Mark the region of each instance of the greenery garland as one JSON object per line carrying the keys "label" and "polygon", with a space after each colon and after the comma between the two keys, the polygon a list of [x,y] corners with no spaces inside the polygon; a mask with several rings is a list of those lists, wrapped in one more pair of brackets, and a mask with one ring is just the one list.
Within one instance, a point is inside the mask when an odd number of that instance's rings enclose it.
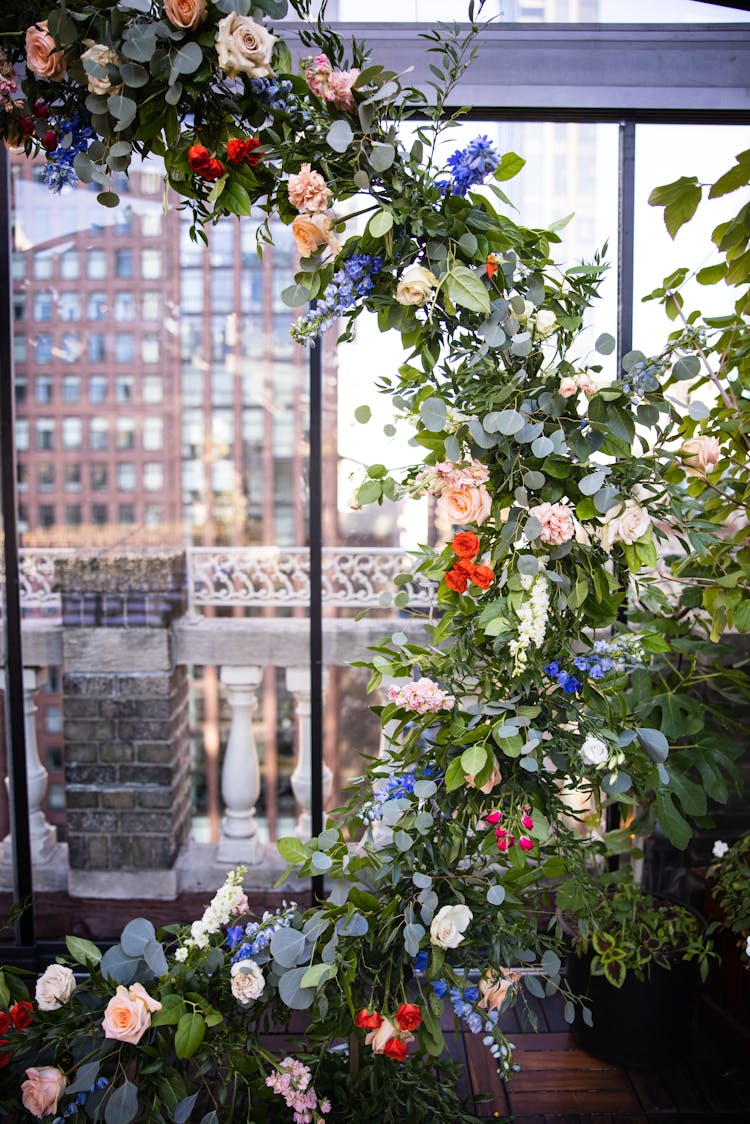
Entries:
{"label": "greenery garland", "polygon": [[[322,834],[308,842],[282,839],[279,852],[303,875],[326,874],[334,888],[329,899],[275,932],[263,965],[281,1003],[310,1013],[306,1047],[324,1058],[332,1040],[360,1037],[361,1065],[439,1057],[445,1045],[440,1019],[447,1006],[483,1037],[504,1077],[513,1071],[511,1048],[499,1027],[499,1012],[511,1003],[562,992],[569,1021],[579,1000],[568,992],[560,969],[564,946],[554,904],[595,932],[599,890],[592,875],[608,849],[628,849],[628,832],[602,839],[596,828],[607,800],[648,826],[655,816],[673,844],[684,847],[709,795],[725,800],[733,756],[714,718],[745,682],[730,674],[706,695],[699,603],[674,596],[659,571],[659,553],[677,554],[675,577],[701,557],[714,641],[724,624],[750,625],[741,593],[728,599],[712,565],[729,551],[745,575],[743,550],[719,537],[705,492],[745,446],[728,424],[721,443],[701,425],[712,413],[699,399],[672,396],[673,383],[699,389],[710,341],[688,321],[655,359],[634,351],[624,357],[622,378],[604,372],[616,341],[605,333],[592,352],[580,345],[581,327],[605,270],[606,248],[589,262],[562,269],[550,257],[560,234],[518,224],[500,185],[521,171],[523,160],[478,137],[444,161],[441,142],[454,121],[445,108],[476,48],[480,5],[469,4],[469,26],[442,26],[423,35],[434,61],[430,97],[341,40],[309,15],[307,0],[292,0],[310,56],[295,74],[288,47],[267,22],[286,13],[284,0],[74,0],[57,6],[21,37],[8,36],[0,90],[0,128],[7,141],[47,155],[45,178],[54,191],[77,179],[98,184],[102,205],[117,206],[114,180],[136,157],[160,156],[168,185],[192,211],[194,237],[223,216],[273,215],[291,226],[302,260],[283,297],[291,307],[309,307],[292,328],[302,344],[341,322],[347,340],[361,311],[375,312],[380,329],[399,331],[408,358],[379,384],[411,426],[423,459],[400,473],[372,464],[356,492],[359,505],[430,493],[455,531],[440,549],[421,549],[417,571],[433,590],[436,612],[379,644],[370,661],[371,689],[390,684],[379,712],[390,748]],[[205,950],[192,942],[177,959],[199,978]],[[657,296],[674,309],[681,277],[669,279]],[[734,392],[713,375],[730,416]],[[409,609],[406,574],[394,604]],[[653,202],[673,207],[684,185]],[[346,223],[364,214],[367,225],[357,234]],[[251,973],[252,955],[230,948]],[[25,53],[23,82],[12,69]]]}

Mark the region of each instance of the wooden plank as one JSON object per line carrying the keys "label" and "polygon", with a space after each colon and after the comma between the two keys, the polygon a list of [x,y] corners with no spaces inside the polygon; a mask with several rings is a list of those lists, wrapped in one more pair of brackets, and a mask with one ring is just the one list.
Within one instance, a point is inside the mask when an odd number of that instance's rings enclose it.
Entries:
{"label": "wooden plank", "polygon": [[513,1076],[510,1083],[511,1095],[535,1089],[542,1091],[569,1090],[584,1090],[592,1092],[621,1091],[625,1090],[632,1098],[632,1092],[625,1076],[618,1070],[601,1071],[597,1070],[563,1069],[536,1071],[524,1071],[522,1062],[521,1071]]}
{"label": "wooden plank", "polygon": [[511,1085],[509,1093],[511,1111],[514,1116],[531,1112],[550,1114],[572,1113],[621,1112],[629,1113],[638,1112],[640,1107],[628,1086],[617,1090],[591,1091],[585,1089],[557,1090],[536,1090],[515,1093]]}
{"label": "wooden plank", "polygon": [[600,1071],[604,1073],[619,1073],[618,1068],[595,1058],[583,1051],[574,1048],[559,1050],[530,1049],[525,1044],[521,1045],[516,1041],[515,1057],[524,1070],[546,1072],[560,1069],[565,1070],[573,1069],[583,1071]]}
{"label": "wooden plank", "polygon": [[511,1035],[511,1039],[517,1050],[534,1051],[545,1051],[554,1052],[578,1049],[570,1033],[551,1032],[547,1033],[523,1032]]}
{"label": "wooden plank", "polygon": [[483,1043],[480,1036],[466,1033],[464,1039],[471,1084],[474,1094],[482,1094],[490,1097],[490,1101],[484,1104],[477,1104],[476,1112],[479,1117],[493,1117],[497,1114],[506,1115],[510,1112],[504,1086],[499,1076],[495,1062],[489,1050]]}

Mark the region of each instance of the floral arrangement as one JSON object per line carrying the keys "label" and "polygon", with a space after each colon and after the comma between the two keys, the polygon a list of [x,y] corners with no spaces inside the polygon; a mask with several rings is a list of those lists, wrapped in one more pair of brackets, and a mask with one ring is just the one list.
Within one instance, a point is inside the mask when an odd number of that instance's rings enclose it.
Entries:
{"label": "floral arrangement", "polygon": [[[421,622],[427,636],[421,643],[398,631],[372,651],[370,689],[388,679],[387,700],[375,708],[388,731],[389,753],[361,778],[350,801],[316,838],[281,840],[279,852],[302,875],[327,875],[334,889],[303,918],[285,919],[262,948],[263,931],[230,936],[234,959],[228,983],[212,917],[181,938],[154,994],[133,976],[120,982],[140,1020],[171,1050],[173,1027],[201,1027],[175,1057],[203,1057],[210,1018],[223,1026],[229,994],[240,1004],[270,1003],[308,1012],[307,1049],[321,1057],[335,1040],[348,1041],[354,1072],[382,1074],[382,1065],[416,1067],[424,1082],[445,1046],[441,1020],[447,1006],[491,1050],[503,1077],[513,1071],[512,1049],[499,1024],[509,1005],[562,992],[569,1022],[578,1003],[560,973],[563,944],[554,905],[590,927],[600,904],[592,869],[610,844],[596,829],[605,803],[640,809],[643,831],[657,818],[672,843],[684,848],[709,796],[726,800],[733,762],[724,737],[727,698],[748,688],[743,673],[731,673],[706,704],[701,660],[726,623],[750,627],[741,583],[690,575],[690,567],[722,540],[721,558],[744,575],[749,565],[741,536],[727,543],[709,499],[733,470],[739,438],[727,419],[720,443],[710,428],[711,411],[696,394],[708,378],[731,408],[727,369],[710,367],[708,336],[692,322],[672,336],[659,357],[631,350],[615,370],[612,335],[585,348],[579,334],[604,272],[606,251],[565,269],[554,263],[558,231],[526,228],[512,217],[502,185],[525,163],[481,135],[445,157],[443,144],[457,116],[446,113],[458,80],[477,50],[479,4],[469,3],[469,26],[441,26],[423,35],[434,60],[431,100],[324,27],[310,20],[306,0],[292,0],[303,45],[313,52],[295,73],[288,47],[269,22],[287,12],[284,0],[78,0],[39,14],[25,35],[25,78],[11,68],[22,52],[7,46],[0,97],[0,130],[7,141],[46,155],[46,179],[56,189],[78,178],[101,186],[99,202],[114,207],[113,174],[126,172],[133,154],[163,158],[166,182],[194,214],[194,233],[225,215],[274,214],[292,229],[302,261],[283,298],[302,313],[291,333],[308,344],[337,324],[346,340],[364,309],[402,337],[406,360],[380,380],[422,459],[396,473],[373,463],[356,489],[355,506],[429,493],[453,530],[443,545],[418,552],[418,573],[432,587],[438,612]],[[294,1060],[285,1059],[268,1078],[302,1112],[311,1085]],[[255,1044],[244,1058],[226,1045],[227,1080],[234,1089],[262,1064]],[[183,972],[220,989],[222,1003],[182,991]],[[91,1068],[85,1096],[114,1098]],[[446,1092],[434,1119],[460,1119]],[[410,594],[401,588],[393,604],[407,612]],[[384,1088],[403,1090],[408,1080],[394,1075]],[[664,575],[674,576],[681,591],[675,600]],[[676,306],[673,283],[661,296]],[[111,1081],[130,1083],[126,1066]],[[731,376],[745,378],[746,357]]]}
{"label": "floral arrangement", "polygon": [[746,833],[730,845],[721,840],[715,840],[713,847],[713,856],[716,861],[708,868],[708,879],[713,895],[723,914],[722,924],[739,938],[738,943],[746,959],[746,966],[750,968],[750,833]]}

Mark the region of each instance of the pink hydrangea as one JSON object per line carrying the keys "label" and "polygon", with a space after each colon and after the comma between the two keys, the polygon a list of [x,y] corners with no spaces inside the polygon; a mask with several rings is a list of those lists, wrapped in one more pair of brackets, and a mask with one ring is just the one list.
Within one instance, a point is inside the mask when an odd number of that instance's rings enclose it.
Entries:
{"label": "pink hydrangea", "polygon": [[571,540],[575,533],[575,525],[572,511],[565,505],[561,503],[551,504],[546,502],[529,509],[529,516],[537,519],[541,526],[540,538],[545,544],[559,546]]}
{"label": "pink hydrangea", "polygon": [[388,690],[389,701],[393,702],[401,708],[419,713],[436,713],[441,710],[451,710],[455,704],[455,697],[442,689],[432,680],[426,677],[421,677],[418,681],[408,683],[401,687],[393,685]]}

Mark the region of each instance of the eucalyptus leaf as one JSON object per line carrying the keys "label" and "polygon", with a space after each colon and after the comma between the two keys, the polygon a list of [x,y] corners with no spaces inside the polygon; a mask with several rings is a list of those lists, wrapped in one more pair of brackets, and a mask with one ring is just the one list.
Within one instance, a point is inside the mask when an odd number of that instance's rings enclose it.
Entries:
{"label": "eucalyptus leaf", "polygon": [[506,896],[506,891],[502,885],[497,884],[492,886],[488,889],[486,897],[489,904],[498,906],[502,904]]}
{"label": "eucalyptus leaf", "polygon": [[439,432],[443,430],[447,420],[447,407],[443,399],[433,395],[425,399],[420,405],[420,415],[422,422],[426,429],[432,432]]}
{"label": "eucalyptus leaf", "polygon": [[298,964],[305,954],[306,940],[305,935],[296,930],[289,928],[285,928],[276,931],[273,935],[270,944],[271,955],[277,963],[286,968],[291,968]]}
{"label": "eucalyptus leaf", "polygon": [[125,1078],[122,1084],[115,1088],[107,1099],[104,1114],[105,1124],[128,1124],[135,1119],[139,1109],[137,1091],[136,1086]]}
{"label": "eucalyptus leaf", "polygon": [[374,142],[371,147],[369,155],[369,163],[375,172],[382,173],[388,170],[395,160],[395,147],[391,144],[386,143]]}
{"label": "eucalyptus leaf", "polygon": [[354,134],[347,120],[342,118],[335,121],[330,127],[326,136],[326,141],[329,147],[335,151],[341,153],[345,152],[354,138]]}

